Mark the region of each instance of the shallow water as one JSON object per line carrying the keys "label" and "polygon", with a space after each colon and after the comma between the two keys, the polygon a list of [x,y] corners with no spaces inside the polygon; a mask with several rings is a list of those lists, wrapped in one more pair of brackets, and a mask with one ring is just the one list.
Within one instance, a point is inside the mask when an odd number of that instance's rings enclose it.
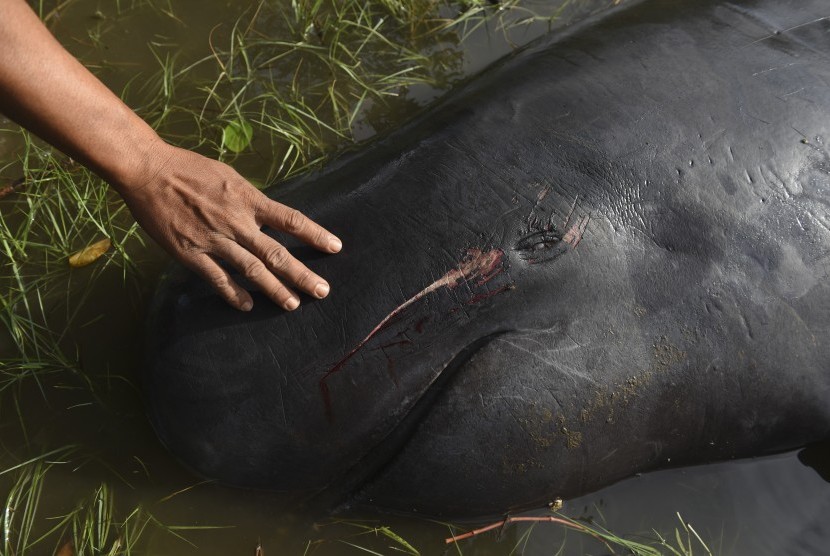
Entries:
{"label": "shallow water", "polygon": [[[254,554],[259,543],[267,554],[359,554],[358,544],[382,554],[396,553],[389,538],[363,534],[357,525],[388,526],[424,554],[457,553],[443,541],[451,532],[447,525],[424,520],[384,515],[345,515],[343,524],[315,508],[285,509],[269,494],[236,490],[202,482],[173,461],[156,440],[145,419],[135,384],[140,367],[143,314],[154,284],[168,259],[157,249],[132,240],[127,244],[137,267],[125,277],[114,266],[95,279],[89,297],[59,342],[66,352],[78,357],[83,374],[59,372],[0,390],[0,469],[6,469],[28,459],[73,444],[74,453],[47,458],[56,462],[47,474],[39,518],[65,514],[103,482],[111,486],[122,518],[139,504],[164,524],[186,527],[174,532],[150,526],[141,541],[142,551],[153,554]],[[590,518],[619,535],[652,534],[653,528],[672,539],[680,513],[717,554],[823,554],[830,532],[823,518],[830,507],[830,485],[814,470],[803,465],[793,453],[769,458],[654,473],[631,479],[580,499],[565,501],[565,515]],[[257,10],[257,2],[138,1],[117,3],[77,0],[68,2],[49,19],[50,26],[63,43],[116,91],[127,90],[126,99],[141,103],[141,84],[153,81],[161,60],[174,59],[180,69],[211,53],[211,44],[227,44],[233,23]],[[387,102],[367,102],[353,124],[352,135],[360,141],[395,128],[453,85],[549,29],[547,21],[514,27],[507,35],[491,21],[459,44],[458,33],[443,33],[427,48],[439,62],[434,70],[435,84],[412,86]],[[604,545],[551,523],[511,526],[460,543],[463,554],[531,554],[607,554]],[[50,326],[63,333],[64,311],[86,288],[94,267],[63,273],[56,279],[63,294],[47,299]],[[271,142],[255,139],[253,149],[238,157],[222,156],[252,180],[265,183],[273,177]],[[15,131],[0,132],[0,186],[19,177],[22,142]],[[558,25],[609,5],[609,1],[571,3]],[[163,130],[185,144],[190,124],[174,115]],[[279,17],[270,17],[258,28],[275,36],[291,32]],[[0,337],[0,351],[5,359],[16,357],[9,339]],[[210,79],[214,67],[206,64],[194,70],[195,77]],[[197,148],[215,156],[216,136]],[[524,5],[543,13],[557,9],[549,4]],[[15,473],[0,475],[5,494]],[[21,200],[10,196],[0,204],[0,211]],[[13,126],[0,118],[0,128],[13,130]],[[54,545],[43,546],[36,553],[50,552]],[[79,237],[80,246],[91,238]]]}

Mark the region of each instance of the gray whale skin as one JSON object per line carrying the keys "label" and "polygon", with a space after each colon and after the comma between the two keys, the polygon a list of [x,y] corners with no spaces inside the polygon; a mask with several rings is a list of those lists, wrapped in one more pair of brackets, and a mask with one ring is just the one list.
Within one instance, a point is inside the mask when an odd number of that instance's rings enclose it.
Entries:
{"label": "gray whale skin", "polygon": [[164,277],[151,309],[144,389],[150,418],[161,440],[178,459],[200,474],[231,485],[279,492],[291,500],[319,496],[336,503],[449,516],[474,516],[527,508],[594,490],[639,472],[778,452],[830,438],[830,3],[825,0],[665,0],[636,4],[561,32],[491,68],[412,124],[315,174],[272,190],[273,197],[308,214],[344,239],[340,255],[321,255],[282,237],[296,255],[332,283],[332,295],[287,314],[256,292],[253,312],[237,313],[190,273],[175,268]]}

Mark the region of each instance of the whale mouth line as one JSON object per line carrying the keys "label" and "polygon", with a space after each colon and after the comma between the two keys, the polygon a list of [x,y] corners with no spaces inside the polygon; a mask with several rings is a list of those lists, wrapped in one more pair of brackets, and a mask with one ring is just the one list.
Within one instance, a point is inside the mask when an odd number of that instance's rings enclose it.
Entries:
{"label": "whale mouth line", "polygon": [[[485,285],[507,269],[504,250],[497,248],[487,250],[476,248],[469,248],[464,257],[455,267],[396,307],[389,313],[360,341],[338,361],[325,372],[318,383],[325,410],[327,421],[333,423],[333,415],[331,393],[327,382],[329,378],[342,370],[352,358],[360,352],[379,334],[397,322],[403,313],[430,294],[441,289],[452,290],[466,284],[477,288]],[[474,294],[467,304],[477,304],[497,294],[514,287],[512,282],[489,292]]]}
{"label": "whale mouth line", "polygon": [[[338,503],[331,505],[344,509],[350,505],[351,499],[359,497],[361,491],[387,468],[402,451],[416,432],[419,425],[446,387],[455,377],[460,369],[466,365],[477,352],[499,337],[510,332],[510,330],[499,330],[473,340],[456,353],[413,405],[409,412],[386,435],[371,448],[347,471],[337,480],[325,487],[324,491],[340,493],[336,496]],[[332,483],[338,485],[336,489],[331,488]]]}

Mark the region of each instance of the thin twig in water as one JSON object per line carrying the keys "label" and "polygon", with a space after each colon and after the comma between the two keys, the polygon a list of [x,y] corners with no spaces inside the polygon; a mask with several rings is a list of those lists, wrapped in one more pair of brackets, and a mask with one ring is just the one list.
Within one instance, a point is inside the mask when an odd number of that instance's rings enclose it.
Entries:
{"label": "thin twig in water", "polygon": [[507,518],[486,526],[463,534],[450,537],[445,539],[445,544],[450,544],[476,536],[485,532],[517,522],[549,522],[558,523],[590,535],[602,542],[611,550],[610,545],[598,535],[590,529],[576,522],[553,516],[518,516]]}
{"label": "thin twig in water", "polygon": [[17,191],[25,182],[25,178],[21,177],[14,181],[10,184],[5,186],[0,187],[0,199],[8,196]]}

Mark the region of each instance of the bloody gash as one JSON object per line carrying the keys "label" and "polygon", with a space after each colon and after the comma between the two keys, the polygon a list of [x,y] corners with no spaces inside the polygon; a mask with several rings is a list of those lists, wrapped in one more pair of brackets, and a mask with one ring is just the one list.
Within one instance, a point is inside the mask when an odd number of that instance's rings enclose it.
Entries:
{"label": "bloody gash", "polygon": [[[393,325],[410,306],[440,288],[454,289],[463,285],[471,292],[475,292],[504,270],[504,252],[499,249],[483,252],[478,249],[470,249],[459,265],[408,299],[385,316],[381,322],[362,340],[328,371],[324,374],[320,381],[320,388],[326,408],[327,416],[332,420],[330,394],[326,381],[333,374],[340,371],[354,355],[383,330]],[[465,302],[468,304],[478,303],[491,296],[511,288],[512,284],[508,283],[495,290],[488,290],[482,293],[476,293]],[[394,341],[382,345],[375,349],[390,348],[395,345],[404,345],[414,343],[407,336],[407,329],[397,333]],[[424,317],[414,325],[415,333],[422,333],[424,320],[428,317]],[[394,370],[392,358],[389,358],[391,374]],[[459,307],[455,306],[449,311],[456,311]]]}
{"label": "bloody gash", "polygon": [[822,0],[665,0],[625,6],[560,33],[492,68],[403,129],[315,174],[273,189],[273,197],[308,214],[342,238],[346,249],[337,256],[320,255],[282,238],[295,254],[332,284],[332,296],[322,301],[307,299],[296,313],[285,313],[256,292],[251,314],[231,310],[198,278],[175,268],[163,279],[152,308],[144,389],[152,423],[168,450],[198,473],[228,484],[398,510],[469,516],[539,506],[557,496],[572,497],[643,471],[775,452],[830,438],[830,34],[830,5]]}

